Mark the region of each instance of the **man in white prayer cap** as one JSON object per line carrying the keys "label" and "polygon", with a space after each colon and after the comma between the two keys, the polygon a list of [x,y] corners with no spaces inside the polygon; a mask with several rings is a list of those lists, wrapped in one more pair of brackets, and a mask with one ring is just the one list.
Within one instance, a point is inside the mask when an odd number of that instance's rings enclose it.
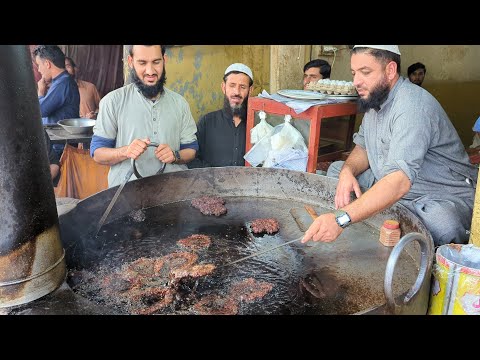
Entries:
{"label": "man in white prayer cap", "polygon": [[253,72],[247,65],[240,63],[234,63],[227,67],[224,73],[223,80],[221,84],[221,88],[224,95],[224,104],[222,109],[207,114],[201,117],[197,125],[197,136],[199,147],[196,157],[189,165],[189,168],[206,167],[244,166],[245,162],[244,158],[246,143],[246,123],[248,99],[252,92],[253,88]]}
{"label": "man in white prayer cap", "polygon": [[[478,171],[471,165],[467,154],[457,132],[440,104],[429,92],[400,76],[400,51],[398,45],[354,45],[351,56],[351,68],[354,84],[359,96],[359,108],[365,114],[358,133],[354,134],[355,147],[345,162],[335,162],[328,168],[327,176],[339,178],[335,198],[335,212],[322,215],[316,219],[304,235],[303,243],[310,240],[329,242],[335,240],[348,225],[365,220],[398,202],[415,214],[425,225],[432,236],[435,246],[451,243],[468,243]],[[356,195],[356,200],[351,201],[351,192]]]}

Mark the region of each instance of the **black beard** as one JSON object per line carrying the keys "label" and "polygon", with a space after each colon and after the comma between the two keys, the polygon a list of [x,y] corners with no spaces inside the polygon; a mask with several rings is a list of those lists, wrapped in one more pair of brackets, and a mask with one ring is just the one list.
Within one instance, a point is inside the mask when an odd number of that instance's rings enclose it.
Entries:
{"label": "black beard", "polygon": [[378,86],[373,89],[368,98],[364,99],[360,98],[358,102],[359,112],[365,112],[370,109],[375,109],[373,110],[379,111],[381,106],[387,98],[390,91],[388,83],[386,81],[382,81]]}
{"label": "black beard", "polygon": [[224,110],[233,117],[236,116],[241,117],[242,121],[246,120],[247,112],[248,96],[244,98],[243,102],[239,105],[232,107],[230,105],[228,97],[224,94]]}
{"label": "black beard", "polygon": [[154,98],[159,94],[164,94],[164,86],[166,82],[166,73],[164,65],[162,74],[158,82],[154,85],[148,85],[144,84],[140,78],[138,77],[134,68],[130,68],[129,75],[131,82],[133,82],[144,96],[149,99]]}

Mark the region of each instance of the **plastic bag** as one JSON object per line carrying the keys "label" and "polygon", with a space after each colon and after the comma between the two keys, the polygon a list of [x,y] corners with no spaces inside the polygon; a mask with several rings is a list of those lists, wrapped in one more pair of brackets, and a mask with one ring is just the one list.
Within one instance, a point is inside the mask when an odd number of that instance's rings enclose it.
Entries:
{"label": "plastic bag", "polygon": [[290,122],[291,116],[286,114],[284,123],[276,126],[269,138],[270,142],[270,149],[265,160],[263,165],[264,167],[283,168],[301,171],[306,171],[308,159],[308,149],[301,134]]}
{"label": "plastic bag", "polygon": [[264,111],[260,111],[259,115],[260,119],[261,119],[259,124],[258,124],[250,130],[251,140],[252,145],[257,143],[265,136],[269,135],[272,131],[274,127],[267,123],[266,120],[266,114]]}
{"label": "plastic bag", "polygon": [[264,167],[279,168],[300,171],[306,171],[307,167],[308,159],[308,152],[303,150],[290,148],[284,148],[286,149],[272,150],[270,151],[268,156],[264,163]]}
{"label": "plastic bag", "polygon": [[273,132],[272,130],[271,132],[262,138],[244,155],[244,159],[249,162],[251,166],[256,167],[263,164],[268,154],[271,149],[270,137]]}

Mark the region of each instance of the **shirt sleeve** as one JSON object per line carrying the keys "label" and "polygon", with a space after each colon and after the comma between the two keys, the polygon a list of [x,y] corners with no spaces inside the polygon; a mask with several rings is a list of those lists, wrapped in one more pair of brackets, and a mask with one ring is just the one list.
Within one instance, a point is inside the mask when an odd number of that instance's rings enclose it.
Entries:
{"label": "shirt sleeve", "polygon": [[[425,157],[433,137],[438,136],[438,121],[432,121],[435,114],[426,114],[424,110],[412,110],[406,111],[398,115],[392,125],[392,133],[393,135],[389,141],[389,145],[387,159],[383,168],[383,173],[386,175],[395,171],[402,170],[410,180],[413,185],[422,166]],[[385,142],[386,140],[380,138],[380,141]]]}
{"label": "shirt sleeve", "polygon": [[38,96],[40,107],[42,117],[49,117],[65,103],[66,97],[66,87],[64,82],[57,82],[59,83],[52,84],[50,89],[47,92],[45,96]]}
{"label": "shirt sleeve", "polygon": [[107,95],[107,96],[100,100],[99,111],[93,131],[94,131],[94,135],[107,139],[116,139],[118,131],[118,124],[117,115],[114,106],[115,99]]}
{"label": "shirt sleeve", "polygon": [[90,146],[90,156],[93,157],[96,149],[104,147],[109,148],[114,148],[116,139],[107,139],[93,134]]}
{"label": "shirt sleeve", "polygon": [[197,141],[196,133],[197,131],[197,127],[191,113],[190,108],[186,100],[183,98],[182,117],[182,127],[180,140],[180,144],[188,144],[193,143]]}
{"label": "shirt sleeve", "polygon": [[359,131],[353,135],[353,142],[357,145],[364,149],[366,149],[364,134],[364,130],[363,121],[359,128]]}
{"label": "shirt sleeve", "polygon": [[180,150],[187,149],[193,149],[197,151],[198,151],[199,148],[198,143],[197,141],[194,142],[186,144],[180,144]]}
{"label": "shirt sleeve", "polygon": [[203,158],[204,147],[206,146],[206,115],[203,115],[198,122],[197,126],[197,130],[196,134],[198,143],[198,147],[199,147],[196,154],[196,158],[193,161],[192,168],[193,166],[198,167],[208,167],[208,164],[205,164]]}

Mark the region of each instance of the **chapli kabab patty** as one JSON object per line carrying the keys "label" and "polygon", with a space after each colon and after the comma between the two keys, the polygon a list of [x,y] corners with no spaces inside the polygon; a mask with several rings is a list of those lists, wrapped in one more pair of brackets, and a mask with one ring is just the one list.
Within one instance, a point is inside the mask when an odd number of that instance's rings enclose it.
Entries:
{"label": "chapli kabab patty", "polygon": [[265,219],[257,219],[250,222],[250,227],[253,233],[256,234],[262,234],[266,233],[271,234],[275,233],[279,231],[279,224],[277,220],[273,218],[269,218]]}
{"label": "chapli kabab patty", "polygon": [[194,207],[200,210],[201,213],[205,215],[210,215],[219,216],[225,214],[227,211],[226,207],[224,206],[225,200],[219,197],[213,196],[203,196],[198,198],[192,199],[191,204]]}
{"label": "chapli kabab patty", "polygon": [[211,240],[209,236],[205,235],[197,234],[193,234],[186,238],[181,239],[177,241],[177,244],[182,247],[191,250],[200,250],[205,249],[209,247],[211,243]]}

